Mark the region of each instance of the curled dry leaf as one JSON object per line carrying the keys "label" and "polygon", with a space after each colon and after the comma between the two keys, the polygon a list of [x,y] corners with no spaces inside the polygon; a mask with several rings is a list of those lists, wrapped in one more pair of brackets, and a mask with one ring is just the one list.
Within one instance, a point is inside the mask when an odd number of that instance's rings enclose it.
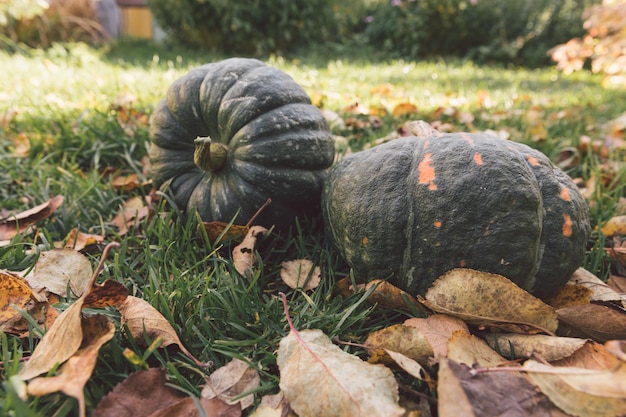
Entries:
{"label": "curled dry leaf", "polygon": [[321,272],[319,266],[315,266],[312,261],[305,259],[298,259],[289,261],[282,262],[280,274],[281,278],[286,285],[293,289],[300,288],[306,291],[317,288],[321,280]]}
{"label": "curled dry leaf", "polygon": [[448,353],[447,345],[449,340],[454,332],[459,331],[469,334],[469,330],[466,324],[462,320],[443,314],[434,314],[424,318],[412,318],[405,321],[403,325],[418,328],[428,341],[434,352],[434,359],[437,360],[442,357],[446,357]]}
{"label": "curled dry leaf", "polygon": [[620,366],[620,360],[607,349],[604,345],[591,341],[587,341],[582,347],[569,356],[560,360],[555,361],[551,363],[553,366],[566,367],[573,367],[587,369],[598,369],[602,370],[611,369],[615,369]]}
{"label": "curled dry leaf", "polygon": [[591,293],[589,300],[591,301],[610,302],[614,302],[620,304],[624,302],[623,296],[609,286],[599,278],[590,272],[583,268],[578,268],[574,273],[568,282],[568,284],[580,285],[588,289]]}
{"label": "curled dry leaf", "polygon": [[80,296],[84,293],[87,286],[93,273],[90,261],[86,256],[74,250],[65,248],[60,248],[47,251],[41,253],[37,262],[33,269],[25,278],[29,284],[33,289],[44,289],[60,296],[66,296],[69,286],[75,295]]}
{"label": "curled dry leaf", "polygon": [[132,296],[128,296],[122,304],[118,308],[122,316],[122,323],[127,326],[132,336],[139,341],[144,341],[144,334],[153,341],[159,338],[163,338],[162,346],[168,346],[174,344],[178,346],[183,353],[191,359],[199,366],[207,366],[198,360],[187,350],[170,324],[154,307],[147,302],[139,298]]}
{"label": "curled dry leaf", "polygon": [[554,367],[531,360],[524,362],[523,368],[528,372],[528,376],[551,401],[565,412],[569,414],[581,417],[618,417],[626,414],[626,364],[622,364],[617,370],[594,370],[566,367]]}
{"label": "curled dry leaf", "polygon": [[364,343],[370,357],[369,363],[388,363],[392,362],[392,358],[387,355],[386,350],[391,350],[404,355],[418,362],[423,361],[433,356],[433,350],[429,343],[420,330],[414,327],[397,324],[374,332],[369,335]]}
{"label": "curled dry leaf", "polygon": [[254,401],[254,395],[250,394],[243,397],[239,396],[247,392],[254,390],[260,386],[260,376],[257,370],[252,367],[246,362],[235,358],[227,364],[211,373],[208,380],[202,390],[201,397],[207,399],[218,398],[228,404],[233,404],[240,403],[241,409],[245,409],[252,405]]}
{"label": "curled dry leaf", "polygon": [[72,228],[68,234],[65,239],[65,243],[64,247],[70,249],[77,251],[81,251],[92,246],[104,243],[105,236],[101,235],[94,234],[90,234],[82,232],[77,228]]}
{"label": "curled dry leaf", "polygon": [[182,392],[167,385],[165,369],[152,368],[144,371],[139,371],[130,375],[103,398],[93,412],[92,417],[138,417],[149,416],[154,412],[167,407],[182,400],[185,396]]}
{"label": "curled dry leaf", "polygon": [[64,197],[59,195],[52,198],[47,202],[12,216],[9,216],[3,219],[0,219],[0,241],[6,241],[11,239],[19,233],[23,232],[35,223],[51,216],[64,201]]}
{"label": "curled dry leaf", "polygon": [[570,356],[586,344],[588,340],[579,338],[550,336],[544,335],[530,335],[510,333],[504,333],[500,334],[487,334],[483,337],[492,348],[506,356],[509,352],[514,353],[514,358],[524,357],[528,358],[533,357],[537,357],[548,362],[560,360]]}
{"label": "curled dry leaf", "polygon": [[530,416],[537,417],[553,417],[552,405],[528,380],[525,376],[517,372],[501,372],[473,374],[470,367],[442,357],[439,368],[437,389],[438,405],[438,417],[447,417],[471,416],[478,417],[499,417],[503,416],[522,417]]}
{"label": "curled dry leaf", "polygon": [[256,257],[254,249],[258,238],[264,235],[267,231],[267,229],[261,226],[251,226],[242,243],[234,248],[232,254],[235,268],[242,276],[247,277],[251,276],[252,268],[256,261]]}
{"label": "curled dry leaf", "polygon": [[537,298],[525,291],[503,276],[469,269],[459,268],[450,271],[437,279],[425,295],[425,299],[417,297],[424,305],[434,311],[460,318],[467,323],[502,328],[512,332],[529,333],[540,331],[550,334],[554,333],[559,325],[554,309]]}
{"label": "curled dry leaf", "polygon": [[198,235],[201,236],[204,229],[210,242],[216,244],[233,240],[236,241],[241,241],[248,233],[250,228],[247,226],[242,226],[219,221],[213,221],[209,222],[202,222],[198,227]]}
{"label": "curled dry leaf", "polygon": [[82,322],[83,338],[81,348],[61,366],[58,375],[47,377],[39,377],[32,380],[27,387],[29,395],[40,396],[59,391],[77,399],[81,417],[86,417],[86,406],[84,396],[84,387],[90,378],[96,363],[100,347],[110,340],[114,335],[115,327],[109,319],[102,315],[96,315],[85,318]]}

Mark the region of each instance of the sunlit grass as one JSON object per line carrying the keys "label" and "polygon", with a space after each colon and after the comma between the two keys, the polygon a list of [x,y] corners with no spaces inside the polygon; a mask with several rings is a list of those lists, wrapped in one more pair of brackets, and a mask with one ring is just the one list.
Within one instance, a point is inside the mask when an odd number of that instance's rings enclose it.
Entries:
{"label": "sunlit grass", "polygon": [[[361,293],[346,299],[333,294],[333,281],[350,272],[324,239],[319,218],[304,220],[287,235],[266,237],[258,248],[260,265],[252,282],[241,278],[229,262],[232,246],[215,247],[196,233],[197,219],[181,215],[163,200],[159,208],[166,216],[156,216],[125,236],[118,236],[109,223],[123,201],[148,191],[119,192],[112,185],[113,173],[137,173],[144,179],[142,158],[146,155],[149,137],[142,115],[148,116],[172,82],[193,67],[222,57],[139,43],[124,43],[95,50],[82,45],[58,46],[49,51],[30,51],[28,56],[0,54],[0,64],[6,69],[0,82],[0,208],[22,210],[45,201],[52,195],[63,194],[66,200],[52,219],[43,223],[36,241],[28,235],[9,248],[0,248],[0,267],[19,270],[32,266],[35,258],[28,253],[34,243],[42,250],[49,249],[75,227],[120,241],[121,246],[107,264],[103,277],[122,281],[133,295],[146,299],[168,319],[188,349],[200,360],[223,364],[235,357],[245,357],[258,367],[263,379],[261,394],[276,392],[278,380],[275,358],[278,340],[288,332],[281,305],[276,296],[279,290],[288,292],[291,313],[298,328],[317,328],[344,341],[361,342],[370,331],[406,317],[407,313],[372,311]],[[585,72],[566,77],[551,68],[535,69],[478,66],[470,62],[442,59],[424,62],[378,62],[367,60],[367,51],[360,55],[292,58],[268,57],[267,61],[293,76],[323,109],[338,112],[348,124],[333,131],[345,138],[344,147],[355,152],[397,129],[404,121],[415,118],[451,124],[455,130],[503,130],[511,139],[532,144],[559,164],[563,150],[574,148],[579,160],[563,167],[583,184],[591,180],[596,186],[589,199],[594,230],[585,266],[605,279],[608,267],[603,238],[596,228],[615,214],[626,180],[623,151],[616,151],[610,158],[580,149],[582,135],[604,141],[611,128],[606,124],[626,110],[626,93],[601,88],[600,79]],[[148,351],[139,341],[129,340],[119,333],[103,348],[94,375],[86,388],[88,405],[92,409],[110,388],[141,367],[125,358],[123,350],[128,347],[151,366],[164,366],[175,383],[196,396],[206,374],[175,349]],[[76,404],[61,393],[22,402],[8,383],[0,385],[0,410],[18,415],[74,415]],[[287,290],[278,278],[281,261],[306,257],[321,266],[325,280],[319,289],[310,294]],[[3,381],[17,372],[21,356],[28,356],[36,340],[22,340],[2,335]],[[380,126],[372,123],[369,114],[343,114],[342,110],[356,103],[380,117]],[[130,129],[119,122],[120,111],[135,111],[138,123]],[[392,114],[395,105],[411,102],[418,111],[398,117]],[[618,163],[605,183],[607,161]],[[112,309],[106,312],[119,326],[119,315]],[[24,143],[30,148],[26,153],[17,152]],[[460,114],[473,116],[469,124]],[[349,348],[352,353],[361,354],[360,348]],[[364,123],[360,125],[349,122],[351,118]],[[99,254],[92,254],[95,265]]]}

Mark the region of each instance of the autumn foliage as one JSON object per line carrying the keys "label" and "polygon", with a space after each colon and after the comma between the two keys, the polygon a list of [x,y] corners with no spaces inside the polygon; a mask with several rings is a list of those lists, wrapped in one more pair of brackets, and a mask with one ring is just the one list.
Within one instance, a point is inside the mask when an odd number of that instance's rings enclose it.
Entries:
{"label": "autumn foliage", "polygon": [[605,75],[605,84],[626,86],[626,2],[618,1],[613,3],[608,2],[604,4],[591,7],[584,14],[585,18],[584,27],[587,32],[583,37],[573,39],[564,44],[558,46],[551,50],[552,59],[557,62],[558,68],[567,74],[584,68],[590,63],[591,71]]}

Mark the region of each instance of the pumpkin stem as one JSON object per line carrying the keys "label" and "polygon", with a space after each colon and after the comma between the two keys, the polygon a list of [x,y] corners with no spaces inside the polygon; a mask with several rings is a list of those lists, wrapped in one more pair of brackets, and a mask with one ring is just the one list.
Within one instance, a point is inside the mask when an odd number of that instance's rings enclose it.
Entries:
{"label": "pumpkin stem", "polygon": [[224,144],[212,141],[210,137],[199,137],[194,140],[195,147],[194,156],[194,163],[199,167],[205,171],[214,172],[221,170],[227,161],[228,149]]}

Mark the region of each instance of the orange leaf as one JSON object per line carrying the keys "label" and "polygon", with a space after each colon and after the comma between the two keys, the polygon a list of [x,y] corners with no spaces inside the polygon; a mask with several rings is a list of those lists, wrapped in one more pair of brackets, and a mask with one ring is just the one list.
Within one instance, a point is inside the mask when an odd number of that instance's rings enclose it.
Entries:
{"label": "orange leaf", "polygon": [[418,109],[417,108],[414,104],[406,102],[405,102],[397,104],[392,111],[392,115],[396,117],[400,117],[405,116],[411,114],[417,113]]}

